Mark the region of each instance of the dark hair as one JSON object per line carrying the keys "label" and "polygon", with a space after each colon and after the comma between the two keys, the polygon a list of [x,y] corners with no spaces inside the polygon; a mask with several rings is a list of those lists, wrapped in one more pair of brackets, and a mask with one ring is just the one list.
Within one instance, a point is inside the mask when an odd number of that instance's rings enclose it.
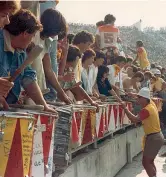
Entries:
{"label": "dark hair", "polygon": [[157,79],[153,74],[151,79],[155,80],[156,82]]}
{"label": "dark hair", "polygon": [[81,43],[85,43],[89,42],[94,43],[95,39],[94,41],[94,37],[93,34],[88,32],[89,31],[82,31],[78,33],[77,33],[73,39],[73,44],[76,45]]}
{"label": "dark hair", "polygon": [[118,63],[125,62],[126,64],[127,60],[126,58],[122,56],[119,56],[115,58],[115,62]]}
{"label": "dark hair", "polygon": [[87,49],[84,53],[82,59],[82,63],[83,63],[89,58],[93,57],[94,56],[95,58],[96,55],[94,51],[95,50],[89,49]]}
{"label": "dark hair", "polygon": [[98,67],[98,70],[97,79],[101,80],[99,79],[103,78],[103,76],[104,74],[109,72],[109,68],[107,66],[103,65],[102,65]]}
{"label": "dark hair", "polygon": [[133,65],[132,66],[133,71],[135,74],[138,70],[138,67],[137,67]]}
{"label": "dark hair", "polygon": [[141,71],[141,68],[139,67],[137,67],[137,71]]}
{"label": "dark hair", "polygon": [[17,10],[21,9],[20,8],[20,1],[16,0],[11,0],[13,1],[4,0],[6,1],[0,1],[0,11],[11,11],[13,15]]}
{"label": "dark hair", "polygon": [[41,36],[46,37],[48,37],[58,35],[58,39],[60,40],[64,38],[67,34],[67,25],[66,21],[64,17],[58,10],[55,10],[51,8],[46,10],[45,10],[41,16],[41,23],[43,26],[43,31],[41,32]]}
{"label": "dark hair", "polygon": [[67,37],[69,44],[72,44],[72,41],[75,35],[76,34],[71,33],[67,35]]}
{"label": "dark hair", "polygon": [[105,25],[104,21],[100,21],[96,23],[96,26],[99,27]]}
{"label": "dark hair", "polygon": [[141,82],[140,80],[141,83],[144,79],[144,74],[141,72],[139,71],[136,73],[135,74],[132,78],[137,78],[137,77],[141,78]]}
{"label": "dark hair", "polygon": [[96,51],[96,55],[95,60],[101,58],[103,58],[104,60],[105,56],[104,52],[100,51]]}
{"label": "dark hair", "polygon": [[127,64],[129,62],[133,62],[133,58],[132,57],[128,57],[126,58],[127,60]]}
{"label": "dark hair", "polygon": [[35,16],[28,10],[22,9],[20,10],[15,14],[10,17],[10,24],[6,25],[5,28],[9,33],[15,36],[17,36],[22,33],[25,32],[29,33],[30,34],[34,33],[35,32],[40,30],[40,31],[42,30],[42,26]]}
{"label": "dark hair", "polygon": [[143,47],[143,42],[140,40],[136,42],[137,46],[139,47]]}
{"label": "dark hair", "polygon": [[151,66],[151,68],[156,68],[156,67],[155,63],[152,63]]}
{"label": "dark hair", "polygon": [[109,14],[107,14],[104,19],[104,23],[106,24],[110,24],[115,22],[116,20],[116,19],[113,15]]}
{"label": "dark hair", "polygon": [[75,61],[77,57],[81,58],[81,53],[79,48],[73,45],[70,45],[68,51],[67,58],[67,62],[71,62]]}
{"label": "dark hair", "polygon": [[151,79],[153,75],[150,71],[147,71],[143,74],[146,75],[148,75]]}

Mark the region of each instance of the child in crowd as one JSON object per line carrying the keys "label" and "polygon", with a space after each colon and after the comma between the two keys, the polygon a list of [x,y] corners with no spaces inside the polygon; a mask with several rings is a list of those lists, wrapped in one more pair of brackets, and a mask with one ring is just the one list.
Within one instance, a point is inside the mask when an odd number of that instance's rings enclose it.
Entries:
{"label": "child in crowd", "polygon": [[106,66],[103,65],[99,67],[98,72],[97,79],[97,83],[98,89],[100,94],[102,94],[106,96],[114,96],[117,101],[120,102],[122,101],[121,98],[119,98],[113,89],[109,81],[108,82],[109,68]]}
{"label": "child in crowd", "polygon": [[[92,105],[96,107],[98,107],[98,104],[93,101],[90,97],[80,85],[80,82],[77,83],[75,78],[74,77],[73,81],[69,82],[62,82],[62,87],[67,90],[68,90],[67,93],[70,98],[77,101],[81,101],[85,99],[86,100]],[[78,63],[80,59],[81,55],[80,49],[78,47],[70,45],[69,48],[68,52],[66,65],[65,70],[65,75],[66,75],[71,72],[74,72],[74,70]]]}

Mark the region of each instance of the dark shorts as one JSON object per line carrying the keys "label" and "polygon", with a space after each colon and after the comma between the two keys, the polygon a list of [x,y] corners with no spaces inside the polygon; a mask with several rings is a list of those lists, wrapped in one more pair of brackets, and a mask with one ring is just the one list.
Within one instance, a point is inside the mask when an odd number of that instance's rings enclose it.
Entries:
{"label": "dark shorts", "polygon": [[157,155],[159,151],[164,143],[164,137],[162,133],[160,131],[159,133],[155,133],[153,134],[147,135],[145,142],[145,147],[144,149],[143,156],[148,157],[152,159],[156,159],[155,158]]}

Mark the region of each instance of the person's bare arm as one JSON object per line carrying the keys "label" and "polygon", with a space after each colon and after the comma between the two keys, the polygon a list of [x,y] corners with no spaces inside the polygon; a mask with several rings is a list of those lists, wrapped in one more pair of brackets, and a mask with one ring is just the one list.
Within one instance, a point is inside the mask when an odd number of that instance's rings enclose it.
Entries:
{"label": "person's bare arm", "polygon": [[135,59],[132,63],[135,64],[138,60],[138,54]]}
{"label": "person's bare arm", "polygon": [[115,86],[111,84],[112,89],[113,89],[118,96],[119,96],[119,91],[118,87]]}
{"label": "person's bare arm", "polygon": [[59,65],[59,68],[58,75],[60,75],[60,76],[64,74],[64,70],[66,65],[66,61],[68,52],[69,44],[67,40],[67,38],[63,39],[63,40],[61,44],[62,53]]}
{"label": "person's bare arm", "polygon": [[131,87],[131,83],[129,78],[126,78],[123,82],[123,87],[126,92],[128,92]]}
{"label": "person's bare arm", "polygon": [[52,86],[58,93],[60,95],[62,100],[69,104],[71,103],[71,102],[60,85],[58,81],[57,77],[52,68],[49,54],[47,53],[46,53],[43,59],[43,66],[45,74],[46,77],[49,82]]}
{"label": "person's bare arm", "polygon": [[138,88],[137,82],[134,81],[132,84],[133,84],[133,89],[135,89],[138,93],[139,90],[139,86]]}
{"label": "person's bare arm", "polygon": [[136,116],[130,112],[127,108],[124,108],[124,110],[127,116],[130,120],[131,122],[136,123],[140,122],[139,116]]}
{"label": "person's bare arm", "polygon": [[123,108],[128,118],[129,118],[131,122],[136,123],[140,122],[140,119],[138,115],[135,115],[130,112],[127,108],[125,103],[120,103],[122,104],[122,108]]}
{"label": "person's bare arm", "polygon": [[127,48],[132,52],[135,54],[137,54],[137,51],[128,46]]}
{"label": "person's bare arm", "polygon": [[120,103],[122,102],[121,98],[117,95],[115,91],[113,90],[114,89],[110,90],[111,95]]}
{"label": "person's bare arm", "polygon": [[54,109],[49,108],[47,104],[44,99],[40,89],[37,83],[37,82],[34,81],[25,88],[24,88],[29,97],[38,105],[42,105],[44,106],[44,110],[50,112],[57,112],[53,110]]}
{"label": "person's bare arm", "polygon": [[99,110],[99,108],[98,104],[94,102],[91,98],[85,91],[81,86],[77,86],[79,87],[72,88],[71,91],[74,95],[77,101],[81,101],[85,99],[86,100],[93,106],[97,107],[97,110]]}

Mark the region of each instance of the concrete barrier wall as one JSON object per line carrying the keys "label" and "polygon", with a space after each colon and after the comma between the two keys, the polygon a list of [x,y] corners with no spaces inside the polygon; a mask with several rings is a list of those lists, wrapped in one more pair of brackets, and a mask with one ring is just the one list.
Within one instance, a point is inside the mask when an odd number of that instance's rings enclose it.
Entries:
{"label": "concrete barrier wall", "polygon": [[142,126],[137,128],[133,129],[123,134],[117,136],[110,140],[108,140],[101,145],[100,145],[98,149],[90,151],[89,153],[85,153],[74,159],[71,166],[70,166],[66,169],[65,173],[60,176],[61,177],[114,177],[127,162],[127,143],[130,143],[131,155],[132,158],[141,152],[141,141],[143,134]]}

